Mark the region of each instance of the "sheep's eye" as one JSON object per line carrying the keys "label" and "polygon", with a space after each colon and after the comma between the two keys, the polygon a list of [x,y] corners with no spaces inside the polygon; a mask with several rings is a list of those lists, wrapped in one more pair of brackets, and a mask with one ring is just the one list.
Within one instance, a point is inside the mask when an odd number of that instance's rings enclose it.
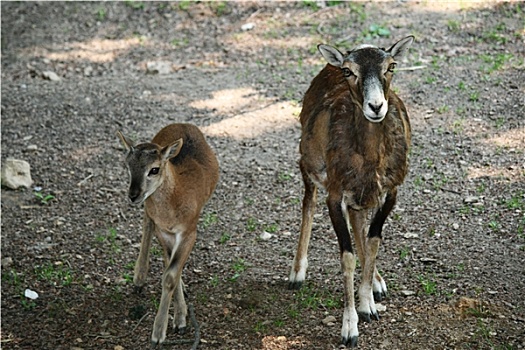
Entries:
{"label": "sheep's eye", "polygon": [[346,77],[350,77],[352,75],[352,71],[348,68],[344,67],[345,68],[342,68],[343,75]]}
{"label": "sheep's eye", "polygon": [[157,175],[159,171],[159,169],[160,168],[156,167],[154,168],[153,168],[149,171],[148,176],[153,175]]}
{"label": "sheep's eye", "polygon": [[391,63],[388,68],[388,72],[389,72],[393,73],[395,69],[397,64],[395,63]]}

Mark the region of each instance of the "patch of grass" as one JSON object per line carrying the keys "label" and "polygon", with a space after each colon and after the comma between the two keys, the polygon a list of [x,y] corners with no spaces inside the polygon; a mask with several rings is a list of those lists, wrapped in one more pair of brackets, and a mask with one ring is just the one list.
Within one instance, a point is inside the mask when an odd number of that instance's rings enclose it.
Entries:
{"label": "patch of grass", "polygon": [[63,265],[54,265],[48,262],[48,264],[37,266],[34,269],[36,275],[38,279],[45,281],[53,285],[57,286],[69,286],[73,281],[73,273],[71,269]]}
{"label": "patch of grass", "polygon": [[128,0],[124,1],[125,5],[135,10],[143,10],[145,6],[143,2],[139,1]]}
{"label": "patch of grass", "polygon": [[460,134],[463,132],[463,128],[464,120],[460,119],[458,120],[454,120],[452,124],[452,132],[456,135]]}
{"label": "patch of grass", "polygon": [[102,7],[97,10],[96,16],[99,22],[100,20],[101,22],[105,20],[107,13],[105,8]]}
{"label": "patch of grass", "polygon": [[507,53],[509,54],[503,53],[499,53],[495,55],[493,55],[483,54],[478,56],[483,60],[484,63],[488,64],[488,68],[484,68],[483,70],[489,74],[495,71],[501,70],[508,62],[514,58],[513,54]]}
{"label": "patch of grass", "polygon": [[236,281],[240,276],[247,268],[247,266],[244,259],[239,258],[233,263],[231,267],[234,273],[232,277],[231,276],[230,281]]}
{"label": "patch of grass", "polygon": [[190,41],[186,38],[181,39],[175,38],[171,41],[171,45],[172,45],[176,48],[182,48],[188,46],[189,42]]}
{"label": "patch of grass", "polygon": [[250,232],[254,232],[257,228],[258,224],[256,219],[252,217],[249,217],[247,220],[246,225],[246,229]]}
{"label": "patch of grass", "polygon": [[435,83],[437,80],[438,79],[432,76],[427,76],[424,81],[425,84],[430,84],[428,85]]}
{"label": "patch of grass", "polygon": [[495,126],[497,129],[501,129],[505,124],[505,118],[503,117],[498,117],[495,122]]}
{"label": "patch of grass", "polygon": [[524,191],[514,195],[510,198],[506,200],[505,205],[508,209],[519,210],[525,211],[525,195]]}
{"label": "patch of grass", "polygon": [[376,24],[372,24],[365,31],[364,29],[362,33],[363,37],[363,40],[369,40],[381,37],[389,38],[391,34],[391,33],[389,29],[381,25]]}
{"label": "patch of grass", "polygon": [[462,91],[466,90],[466,84],[462,81],[461,80],[458,84],[458,90]]}
{"label": "patch of grass", "polygon": [[265,322],[261,321],[257,321],[254,326],[253,328],[254,332],[259,333],[263,333],[265,332],[267,328],[267,324]]}
{"label": "patch of grass", "polygon": [[213,276],[210,280],[210,282],[211,286],[215,288],[216,287],[219,285],[219,279],[217,275],[213,275]]}
{"label": "patch of grass", "polygon": [[220,244],[224,244],[230,240],[231,238],[231,236],[227,233],[223,233],[220,238],[219,241]]}
{"label": "patch of grass", "polygon": [[39,191],[35,191],[34,194],[34,196],[38,199],[40,203],[45,205],[49,203],[52,200],[56,198],[54,195],[50,194],[43,194],[43,193]]}
{"label": "patch of grass", "polygon": [[192,1],[190,0],[182,0],[177,2],[178,8],[182,11],[187,11],[189,8]]}
{"label": "patch of grass", "polygon": [[24,309],[28,311],[33,310],[36,306],[36,302],[33,300],[25,298],[26,297],[22,295],[21,304]]}
{"label": "patch of grass", "polygon": [[479,99],[479,92],[477,91],[472,91],[469,95],[469,101],[473,102],[477,102]]}
{"label": "patch of grass", "polygon": [[282,171],[284,172],[280,172],[278,176],[279,180],[284,181],[288,181],[292,179],[292,175],[291,173],[287,171]]}
{"label": "patch of grass", "polygon": [[406,246],[402,248],[401,248],[399,252],[399,256],[401,260],[404,260],[409,256],[410,252],[410,248]]}
{"label": "patch of grass", "polygon": [[213,2],[209,2],[209,4],[210,8],[214,11],[217,16],[219,17],[223,15],[228,13],[228,5],[227,1],[211,1]]}
{"label": "patch of grass", "polygon": [[455,20],[448,20],[447,22],[447,26],[448,30],[455,34],[459,33],[460,29],[460,22]]}
{"label": "patch of grass", "polygon": [[437,283],[426,276],[420,275],[418,278],[419,281],[425,294],[430,295],[434,295],[438,293],[437,287]]}
{"label": "patch of grass", "polygon": [[300,308],[313,310],[317,309],[321,307],[328,308],[341,308],[341,301],[333,296],[331,292],[326,289],[322,290],[317,290],[306,283],[295,295],[295,299],[300,307]]}
{"label": "patch of grass", "polygon": [[279,228],[278,224],[274,223],[273,224],[265,225],[263,230],[269,233],[273,233],[277,232]]}
{"label": "patch of grass", "polygon": [[203,222],[203,227],[206,229],[215,224],[219,221],[218,220],[217,214],[213,213],[205,213],[202,218]]}
{"label": "patch of grass", "polygon": [[488,222],[488,227],[493,231],[498,231],[500,229],[500,225],[498,221],[494,220],[492,220]]}
{"label": "patch of grass", "polygon": [[438,114],[442,114],[448,112],[450,108],[448,105],[444,105],[439,107],[436,109],[436,111]]}

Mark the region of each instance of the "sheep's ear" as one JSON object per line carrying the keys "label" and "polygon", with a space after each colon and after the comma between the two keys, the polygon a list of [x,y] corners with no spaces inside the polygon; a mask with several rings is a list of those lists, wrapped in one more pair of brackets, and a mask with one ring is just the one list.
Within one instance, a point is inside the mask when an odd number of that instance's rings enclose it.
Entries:
{"label": "sheep's ear", "polygon": [[344,61],[344,57],[342,53],[338,50],[332,46],[326,45],[320,44],[322,45],[318,45],[318,50],[329,64],[336,67],[342,67]]}
{"label": "sheep's ear", "polygon": [[182,148],[183,144],[183,140],[182,137],[171,144],[165,147],[161,150],[161,155],[163,160],[166,160],[177,156]]}
{"label": "sheep's ear", "polygon": [[117,131],[117,136],[119,137],[123,144],[127,152],[131,152],[133,150],[133,146],[134,146],[132,141],[122,133],[119,131]]}
{"label": "sheep's ear", "polygon": [[405,54],[405,53],[411,45],[415,39],[414,36],[410,35],[399,41],[387,50],[394,58],[398,58]]}

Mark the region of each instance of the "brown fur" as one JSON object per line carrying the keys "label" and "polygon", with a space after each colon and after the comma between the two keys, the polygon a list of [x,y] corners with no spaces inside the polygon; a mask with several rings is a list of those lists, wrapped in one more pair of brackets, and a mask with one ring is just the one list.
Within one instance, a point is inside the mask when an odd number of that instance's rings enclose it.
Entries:
{"label": "brown fur", "polygon": [[[407,173],[411,130],[406,108],[397,95],[389,89],[395,65],[395,57],[402,54],[413,41],[413,37],[406,37],[395,44],[388,50],[366,47],[354,50],[345,56],[336,49],[325,45],[320,45],[319,50],[329,63],[313,80],[305,95],[300,118],[302,129],[300,148],[301,159],[299,163],[305,187],[302,212],[301,231],[297,250],[290,274],[289,288],[296,289],[301,287],[306,275],[308,247],[319,186],[324,187],[328,193],[327,203],[331,220],[339,242],[343,275],[345,308],[341,333],[343,345],[356,346],[358,337],[357,322],[358,315],[368,322],[372,318],[379,318],[374,301],[386,294],[386,285],[376,268],[376,257],[380,243],[383,224],[395,204],[398,186],[402,183]],[[359,290],[360,304],[356,311],[354,296],[354,280],[355,263],[350,234],[351,225],[357,252],[362,268],[362,283]]]}
{"label": "brown fur", "polygon": [[[202,209],[214,191],[219,176],[217,159],[198,128],[190,124],[171,124],[161,130],[153,139],[151,143],[145,143],[134,146],[130,140],[119,133],[121,139],[128,150],[127,162],[131,177],[129,196],[136,203],[144,202],[143,234],[139,256],[135,267],[134,284],[140,288],[145,282],[149,266],[149,253],[152,234],[156,236],[163,247],[165,266],[162,282],[162,295],[152,333],[152,343],[157,344],[165,341],[169,306],[174,295],[175,301],[174,328],[185,329],[187,309],[183,294],[181,276],[184,265],[195,243],[197,224]],[[152,185],[156,189],[144,200],[143,195]],[[158,168],[158,175],[148,175],[152,168]]]}

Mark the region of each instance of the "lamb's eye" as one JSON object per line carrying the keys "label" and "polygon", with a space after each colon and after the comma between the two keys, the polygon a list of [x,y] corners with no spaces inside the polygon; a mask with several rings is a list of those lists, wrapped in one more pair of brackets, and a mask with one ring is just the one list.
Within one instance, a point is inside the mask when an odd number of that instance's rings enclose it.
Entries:
{"label": "lamb's eye", "polygon": [[148,176],[155,175],[157,175],[159,171],[159,169],[160,168],[156,167],[154,168],[153,168],[149,171]]}
{"label": "lamb's eye", "polygon": [[352,75],[352,71],[348,68],[344,67],[345,68],[342,68],[343,75],[346,77],[350,77]]}
{"label": "lamb's eye", "polygon": [[388,72],[389,72],[393,73],[395,69],[397,64],[395,63],[391,63],[388,68]]}

